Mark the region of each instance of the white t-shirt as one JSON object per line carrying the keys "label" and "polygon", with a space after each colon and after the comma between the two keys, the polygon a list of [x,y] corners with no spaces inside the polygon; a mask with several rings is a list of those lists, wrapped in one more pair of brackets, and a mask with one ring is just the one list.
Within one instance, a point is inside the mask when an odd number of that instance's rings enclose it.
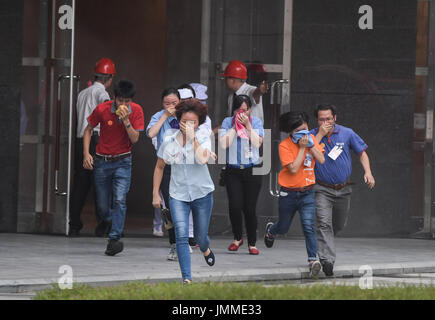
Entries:
{"label": "white t-shirt", "polygon": [[[258,105],[255,101],[253,94],[257,87],[245,83],[237,90],[236,95],[246,95],[250,97],[251,99],[252,105],[251,112],[251,116],[254,116],[258,118],[264,123],[264,118],[263,109],[262,98],[260,95],[260,99]],[[230,117],[234,116],[231,113],[233,105],[233,94],[230,94],[228,98],[228,106],[227,115]]]}
{"label": "white t-shirt", "polygon": [[[76,107],[77,113],[77,138],[83,138],[84,132],[88,124],[87,118],[91,115],[95,108],[100,104],[111,99],[104,86],[104,85],[98,82],[94,82],[94,84],[80,92],[77,99],[77,103]],[[100,127],[99,125],[93,130],[99,132]]]}

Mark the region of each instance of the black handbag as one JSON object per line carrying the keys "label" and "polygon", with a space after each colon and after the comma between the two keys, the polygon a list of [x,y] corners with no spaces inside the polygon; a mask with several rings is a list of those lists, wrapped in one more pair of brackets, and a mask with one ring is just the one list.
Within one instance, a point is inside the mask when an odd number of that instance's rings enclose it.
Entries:
{"label": "black handbag", "polygon": [[162,206],[161,211],[161,215],[164,226],[166,230],[169,230],[173,228],[173,225],[170,210],[167,208],[163,208]]}
{"label": "black handbag", "polygon": [[226,186],[226,176],[227,172],[226,171],[226,167],[223,167],[221,170],[219,184],[221,186]]}

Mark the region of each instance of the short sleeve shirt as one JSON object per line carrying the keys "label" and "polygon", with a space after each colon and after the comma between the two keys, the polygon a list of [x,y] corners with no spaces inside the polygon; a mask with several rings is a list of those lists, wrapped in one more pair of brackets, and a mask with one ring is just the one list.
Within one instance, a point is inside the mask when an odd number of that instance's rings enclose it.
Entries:
{"label": "short sleeve shirt", "polygon": [[[85,129],[88,124],[87,119],[98,105],[105,102],[110,100],[110,97],[105,88],[104,85],[98,82],[94,82],[94,84],[87,88],[81,91],[78,96],[76,108],[77,112],[77,138],[82,138],[84,134]],[[94,128],[94,131],[98,131],[100,130],[99,126]]]}
{"label": "short sleeve shirt", "polygon": [[[131,151],[133,145],[129,138],[124,124],[118,118],[116,114],[116,108],[113,101],[108,101],[108,102],[98,105],[92,114],[88,117],[88,124],[93,128],[100,124],[100,138],[96,150],[97,154],[104,155],[117,155],[129,152]],[[132,126],[135,130],[140,132],[144,130],[144,118],[143,111],[141,106],[132,102],[128,107],[130,112],[129,119]]]}
{"label": "short sleeve shirt", "polygon": [[[209,173],[207,164],[201,164],[196,160],[194,152],[194,147],[192,143],[188,143],[182,147],[177,138],[181,130],[177,130],[168,135],[172,131],[168,131],[161,146],[158,151],[157,156],[165,161],[166,165],[171,165],[171,174],[169,190],[170,196],[175,199],[181,201],[190,202],[204,197],[215,190],[214,184]],[[207,131],[197,129],[196,134],[199,144],[205,149],[211,150],[211,143],[210,136]]]}
{"label": "short sleeve shirt", "polygon": [[[336,124],[333,132],[330,137],[327,136],[323,137],[319,143],[324,146],[325,152],[325,163],[316,165],[315,172],[317,179],[328,184],[342,184],[349,180],[352,170],[352,160],[350,150],[353,150],[358,156],[368,148],[367,145],[352,129]],[[334,160],[328,156],[334,148],[340,148],[342,151],[340,155]],[[312,134],[317,135],[318,132],[318,128],[311,130]]]}
{"label": "short sleeve shirt", "polygon": [[[301,188],[315,184],[316,180],[314,169],[316,163],[315,159],[312,155],[309,148],[306,148],[304,155],[304,159],[307,159],[307,155],[311,157],[311,161],[306,163],[310,166],[306,166],[303,161],[297,173],[293,174],[289,171],[288,165],[294,162],[299,151],[299,145],[294,143],[290,137],[289,137],[280,143],[279,148],[279,155],[283,168],[279,174],[278,181],[281,186],[288,188]],[[313,135],[312,136],[314,143],[314,147],[324,153],[324,149],[318,143]]]}
{"label": "short sleeve shirt", "polygon": [[[233,142],[230,146],[226,151],[226,163],[231,166],[232,165],[254,165],[259,164],[259,149],[255,147],[246,139],[242,139],[237,136],[233,141]],[[262,121],[258,118],[252,115],[252,128],[260,137],[264,138],[264,130]],[[219,137],[226,135],[233,126],[233,117],[228,117],[223,120],[221,128],[219,131]]]}

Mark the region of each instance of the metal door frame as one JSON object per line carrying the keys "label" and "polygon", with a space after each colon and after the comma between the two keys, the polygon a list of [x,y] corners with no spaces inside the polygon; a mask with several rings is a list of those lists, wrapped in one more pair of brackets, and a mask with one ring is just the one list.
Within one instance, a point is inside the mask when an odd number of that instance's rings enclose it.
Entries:
{"label": "metal door frame", "polygon": [[[285,111],[289,111],[290,107],[291,92],[290,88],[291,70],[292,48],[293,20],[293,0],[284,0],[283,42],[282,64],[264,64],[267,72],[274,73],[282,73],[282,80],[277,81],[272,84],[271,93],[271,99],[273,100],[275,96],[274,93],[275,86],[281,90],[277,101],[271,101],[271,106],[280,107],[279,114],[282,110],[281,105],[287,106]],[[202,10],[201,54],[200,77],[200,82],[207,86],[209,85],[210,73],[213,70],[212,76],[221,72],[225,69],[229,62],[216,62],[210,61],[211,16],[212,5],[210,0],[204,0]],[[274,187],[272,181],[273,176],[277,175],[277,167],[272,165],[269,182],[270,186],[270,193],[274,198],[279,195],[276,185],[277,180]],[[214,106],[218,105],[222,96],[220,85],[216,81],[214,101]],[[216,18],[223,25],[224,10],[223,6],[219,10],[215,10]],[[277,110],[270,110],[275,119]],[[213,108],[215,118],[218,112],[217,108]],[[224,35],[219,35],[217,39],[222,39]],[[289,84],[285,87],[283,84]],[[222,44],[218,47],[222,48]],[[275,160],[271,159],[272,163]]]}
{"label": "metal door frame", "polygon": [[[20,144],[38,145],[38,150],[35,155],[37,166],[35,174],[36,180],[34,211],[35,217],[35,225],[22,225],[22,232],[51,232],[49,214],[54,213],[57,218],[60,213],[65,220],[65,229],[62,225],[62,232],[69,233],[69,209],[72,171],[73,117],[74,88],[75,82],[70,80],[69,87],[69,95],[64,96],[68,101],[68,111],[67,120],[69,124],[68,133],[66,173],[61,172],[66,178],[65,191],[59,195],[53,190],[55,177],[53,158],[57,157],[55,153],[61,151],[56,149],[53,142],[56,134],[61,132],[56,132],[54,124],[54,116],[56,112],[56,78],[60,76],[57,72],[56,67],[62,68],[67,72],[63,76],[70,79],[74,79],[75,22],[76,0],[71,0],[65,3],[71,7],[71,21],[72,25],[70,29],[59,31],[58,21],[60,12],[56,10],[59,5],[65,2],[57,0],[40,1],[40,16],[46,17],[47,25],[41,24],[40,28],[48,28],[46,33],[39,33],[41,43],[39,57],[22,57],[22,67],[36,67],[40,68],[39,74],[45,74],[45,78],[38,80],[46,85],[45,89],[40,86],[39,92],[44,91],[44,109],[40,108],[38,118],[38,127],[36,135],[23,134],[20,138]],[[70,39],[66,39],[66,43],[70,42],[71,52],[65,51],[65,57],[57,57],[56,43],[60,41],[57,35],[62,31],[71,32]],[[58,196],[65,196],[66,203],[62,204],[60,209],[57,200]],[[51,16],[46,13],[51,11]]]}
{"label": "metal door frame", "polygon": [[428,58],[428,80],[426,106],[426,129],[424,151],[424,204],[423,206],[424,222],[423,230],[413,235],[413,237],[435,239],[435,220],[432,213],[435,209],[434,194],[435,189],[432,186],[433,181],[435,181],[435,170],[433,170],[435,156],[434,131],[434,117],[435,93],[434,89],[435,83],[435,43],[434,39],[435,35],[435,5],[431,0],[429,3],[429,32],[428,37],[429,41]]}
{"label": "metal door frame", "polygon": [[70,60],[71,58],[70,75],[70,88],[69,95],[70,93],[69,106],[69,123],[68,146],[68,162],[67,185],[67,191],[66,214],[66,236],[69,232],[69,218],[70,214],[69,210],[71,185],[72,156],[72,145],[73,123],[73,107],[74,95],[73,97],[74,89],[74,66],[75,58],[74,54],[75,46],[75,20],[76,4],[76,0],[72,0],[72,18],[71,53]]}
{"label": "metal door frame", "polygon": [[[201,46],[201,55],[200,80],[203,84],[208,86],[210,69],[209,67],[212,62],[213,65],[220,64],[223,71],[228,64],[228,62],[214,62],[210,61],[211,13],[211,0],[203,0],[202,9],[202,23]],[[291,74],[291,58],[293,19],[293,0],[284,0],[285,7],[284,18],[283,47],[283,64],[265,64],[267,72],[282,73],[284,79],[290,80]]]}

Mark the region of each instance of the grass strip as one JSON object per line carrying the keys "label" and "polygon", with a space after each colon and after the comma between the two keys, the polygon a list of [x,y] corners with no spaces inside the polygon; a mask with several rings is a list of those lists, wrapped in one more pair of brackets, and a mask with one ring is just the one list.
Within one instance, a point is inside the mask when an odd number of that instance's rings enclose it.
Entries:
{"label": "grass strip", "polygon": [[75,285],[72,290],[62,290],[56,285],[52,288],[36,293],[35,300],[435,300],[435,286],[399,284],[395,286],[378,286],[368,290],[362,290],[358,286],[344,285],[327,285],[317,284],[310,286],[287,284],[276,286],[266,286],[260,283],[250,283],[246,284],[225,282],[225,283],[208,282],[194,283],[190,285],[184,285],[177,282],[167,283],[155,283],[133,282],[110,287],[92,287],[88,285]]}

